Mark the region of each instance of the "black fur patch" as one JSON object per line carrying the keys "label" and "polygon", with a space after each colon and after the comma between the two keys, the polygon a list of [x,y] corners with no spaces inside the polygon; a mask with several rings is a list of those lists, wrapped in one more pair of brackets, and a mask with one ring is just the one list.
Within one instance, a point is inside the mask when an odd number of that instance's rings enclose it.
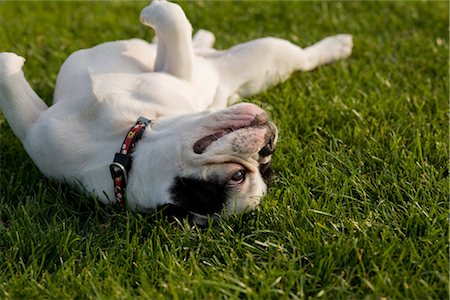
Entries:
{"label": "black fur patch", "polygon": [[274,173],[271,167],[271,163],[270,162],[266,164],[262,164],[259,166],[259,170],[262,177],[267,186],[269,187],[273,180]]}
{"label": "black fur patch", "polygon": [[203,215],[218,213],[223,209],[227,195],[227,189],[226,184],[222,184],[212,181],[207,181],[182,177],[184,178],[177,177],[170,191],[175,205],[180,206],[190,211]]}

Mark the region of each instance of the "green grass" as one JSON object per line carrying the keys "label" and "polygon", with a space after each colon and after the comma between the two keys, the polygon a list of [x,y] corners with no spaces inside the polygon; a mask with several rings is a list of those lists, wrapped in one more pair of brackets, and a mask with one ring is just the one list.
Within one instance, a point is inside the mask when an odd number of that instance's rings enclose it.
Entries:
{"label": "green grass", "polygon": [[[274,161],[277,177],[273,187],[259,209],[248,214],[223,220],[202,230],[184,223],[177,225],[159,216],[144,216],[101,205],[95,200],[44,178],[34,165],[4,119],[0,118],[1,149],[0,238],[0,298],[12,299],[33,298],[91,298],[210,299],[217,298],[436,299],[448,299],[448,203],[448,113],[449,77],[448,2],[181,2],[195,29],[206,28],[216,33],[218,47],[223,48],[254,38],[270,35],[286,38],[302,45],[308,45],[327,35],[348,32],[354,35],[355,48],[351,59],[321,68],[309,73],[296,73],[286,82],[250,100],[268,109],[280,129],[280,142]],[[138,23],[138,15],[145,2],[4,2],[0,4],[0,51],[12,51],[27,58],[24,72],[34,88],[49,104],[59,66],[71,52],[105,41],[138,37],[150,40],[153,34]]]}

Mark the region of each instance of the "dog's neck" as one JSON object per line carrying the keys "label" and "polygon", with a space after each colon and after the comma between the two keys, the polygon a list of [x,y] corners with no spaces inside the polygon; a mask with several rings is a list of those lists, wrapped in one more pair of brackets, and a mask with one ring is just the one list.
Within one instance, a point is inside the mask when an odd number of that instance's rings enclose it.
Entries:
{"label": "dog's neck", "polygon": [[172,141],[161,134],[152,130],[148,130],[136,146],[133,156],[133,166],[129,173],[127,188],[126,193],[127,203],[130,208],[144,211],[170,202],[170,196],[169,191],[177,171],[180,167],[177,159],[179,155],[178,145],[173,145]]}
{"label": "dog's neck", "polygon": [[132,154],[136,144],[141,138],[146,128],[151,124],[150,120],[144,117],[139,117],[135,124],[129,129],[119,150],[115,155],[113,161],[110,165],[110,170],[113,180],[115,197],[120,206],[124,207],[126,203],[126,187],[128,180],[128,176],[132,166]]}

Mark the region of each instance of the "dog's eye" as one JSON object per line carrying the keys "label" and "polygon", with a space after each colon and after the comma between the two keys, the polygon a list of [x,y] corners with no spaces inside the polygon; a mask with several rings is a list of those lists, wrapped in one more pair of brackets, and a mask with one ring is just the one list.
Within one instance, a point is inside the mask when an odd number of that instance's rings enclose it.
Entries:
{"label": "dog's eye", "polygon": [[235,173],[233,175],[230,179],[230,184],[234,185],[239,184],[240,184],[244,181],[246,177],[246,173],[245,170],[242,169]]}

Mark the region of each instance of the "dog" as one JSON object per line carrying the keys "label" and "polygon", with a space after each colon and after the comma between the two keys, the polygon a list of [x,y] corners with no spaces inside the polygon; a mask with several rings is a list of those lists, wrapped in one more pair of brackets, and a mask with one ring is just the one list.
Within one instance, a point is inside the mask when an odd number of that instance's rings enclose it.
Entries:
{"label": "dog", "polygon": [[234,104],[239,100],[255,94],[286,79],[295,71],[309,71],[321,65],[349,57],[353,47],[351,34],[342,34],[328,37],[311,46],[303,49],[285,40],[271,37],[258,39],[221,51],[213,48],[215,37],[210,31],[200,30],[192,37],[192,26],[178,4],[156,0],[142,10],[140,17],[141,22],[155,31],[156,41],[152,43],[137,39],[109,42],[75,52],[64,62],[57,77],[52,106],[48,107],[32,89],[25,79],[22,69],[25,59],[13,53],[0,53],[0,107],[9,124],[40,171],[48,177],[77,187],[106,203],[126,204],[131,210],[150,211],[169,205],[184,210],[200,222],[207,217],[240,213],[255,208],[266,193],[271,174],[270,161],[276,146],[278,131],[263,109],[251,103]]}

